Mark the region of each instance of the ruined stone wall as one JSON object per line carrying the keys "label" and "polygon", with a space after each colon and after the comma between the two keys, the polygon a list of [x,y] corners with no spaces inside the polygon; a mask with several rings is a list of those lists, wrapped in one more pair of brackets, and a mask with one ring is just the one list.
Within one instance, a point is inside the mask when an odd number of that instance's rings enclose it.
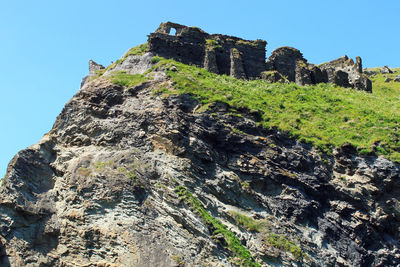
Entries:
{"label": "ruined stone wall", "polygon": [[[190,27],[170,22],[162,23],[155,32],[150,34],[148,39],[149,51],[156,55],[167,58],[171,58],[186,64],[202,67],[213,73],[230,75],[236,78],[244,79],[259,78],[267,79],[273,82],[279,81],[292,82],[302,85],[331,82],[344,87],[350,87],[370,92],[372,91],[372,83],[362,72],[361,58],[357,57],[356,63],[346,56],[318,66],[307,62],[299,50],[291,47],[280,47],[273,51],[267,62],[265,60],[267,42],[262,40],[251,41],[231,36],[216,34],[209,34],[196,27]],[[173,28],[177,32],[171,35]]]}
{"label": "ruined stone wall", "polygon": [[[157,30],[149,35],[148,43],[150,52],[162,57],[171,58],[186,64],[191,64],[208,69],[210,71],[219,74],[231,75],[238,78],[255,78],[259,77],[261,72],[265,70],[265,50],[266,42],[262,40],[250,41],[235,37],[217,34],[209,34],[196,27],[189,27],[174,23],[169,22],[161,24]],[[171,29],[176,29],[176,35],[170,35]]]}
{"label": "ruined stone wall", "polygon": [[356,63],[345,55],[342,57],[327,63],[322,64],[318,66],[321,70],[327,74],[328,81],[345,87],[352,87],[357,89],[372,92],[372,84],[368,77],[362,73],[362,61],[360,57],[356,57]]}
{"label": "ruined stone wall", "polygon": [[368,77],[362,73],[362,62],[360,57],[356,57],[356,63],[351,59],[346,56],[340,58],[317,66],[307,62],[307,61],[299,50],[291,47],[280,47],[273,51],[266,64],[267,72],[263,73],[262,77],[272,82],[276,82],[277,76],[270,73],[272,71],[276,71],[285,77],[288,82],[294,82],[300,86],[311,84],[325,83],[329,82],[344,87],[350,87],[369,92],[372,92],[372,84]]}

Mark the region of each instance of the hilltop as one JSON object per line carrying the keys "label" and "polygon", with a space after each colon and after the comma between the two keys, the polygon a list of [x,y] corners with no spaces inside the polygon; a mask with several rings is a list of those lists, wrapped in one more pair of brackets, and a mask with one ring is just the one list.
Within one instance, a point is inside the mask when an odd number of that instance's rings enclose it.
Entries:
{"label": "hilltop", "polygon": [[[363,69],[360,57],[355,62],[345,57],[317,66],[307,62],[296,48],[283,47],[277,50],[265,61],[265,40],[252,41],[218,34],[211,35],[197,28],[164,22],[149,38],[147,43],[130,49],[117,62],[105,67],[91,60],[89,64],[89,75],[84,78],[80,90],[65,106],[51,130],[36,144],[19,152],[10,163],[0,191],[0,266],[394,266],[400,264],[399,238],[400,216],[399,204],[400,178],[398,127],[400,120],[400,82],[396,81],[400,69],[381,68]],[[175,26],[177,35],[169,34]]]}

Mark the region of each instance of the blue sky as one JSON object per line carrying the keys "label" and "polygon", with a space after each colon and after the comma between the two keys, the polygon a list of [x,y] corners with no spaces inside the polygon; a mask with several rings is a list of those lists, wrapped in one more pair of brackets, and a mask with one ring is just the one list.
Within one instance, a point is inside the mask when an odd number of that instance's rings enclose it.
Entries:
{"label": "blue sky", "polygon": [[400,1],[396,0],[373,1],[369,0],[331,0],[247,1],[121,1],[86,0],[82,1],[22,1],[0,1],[0,32],[1,36],[0,49],[0,122],[2,127],[0,133],[0,178],[4,175],[8,163],[18,151],[39,141],[43,134],[50,130],[56,118],[65,104],[79,89],[81,78],[87,74],[88,60],[92,59],[104,65],[108,65],[117,59],[128,49],[146,41],[146,35],[155,30],[161,22],[171,21],[191,26],[197,26],[210,33],[220,33],[237,36],[246,39],[263,39],[267,41],[267,57],[273,49],[282,46],[292,46],[301,50],[310,63],[320,63],[334,59],[346,54],[350,57],[362,56],[365,67],[383,66],[400,67],[399,45],[400,41],[399,26]]}

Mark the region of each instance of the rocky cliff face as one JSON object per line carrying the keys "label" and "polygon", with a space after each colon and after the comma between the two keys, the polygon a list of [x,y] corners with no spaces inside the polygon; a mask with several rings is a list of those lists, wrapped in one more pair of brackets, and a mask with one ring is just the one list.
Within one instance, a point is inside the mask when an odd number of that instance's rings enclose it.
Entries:
{"label": "rocky cliff face", "polygon": [[[123,86],[111,82],[112,69],[97,79],[88,79],[74,97],[68,102],[51,130],[39,143],[19,152],[10,163],[4,183],[0,188],[0,266],[292,266],[395,266],[400,264],[399,237],[400,215],[400,166],[382,157],[358,155],[352,146],[345,145],[335,151],[332,156],[323,156],[311,147],[275,130],[267,130],[257,126],[257,114],[243,110],[241,116],[232,115],[225,104],[212,104],[207,111],[198,111],[199,103],[189,95],[163,97],[155,92],[160,88],[174,86],[161,69],[148,70],[147,76],[153,78],[134,86]],[[153,66],[151,52],[140,56],[128,56],[124,63],[114,68],[135,74]]]}

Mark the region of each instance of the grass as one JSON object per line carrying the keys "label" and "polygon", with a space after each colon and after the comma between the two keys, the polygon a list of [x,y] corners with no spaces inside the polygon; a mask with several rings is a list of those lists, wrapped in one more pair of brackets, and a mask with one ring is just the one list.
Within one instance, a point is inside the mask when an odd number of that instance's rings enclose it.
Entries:
{"label": "grass", "polygon": [[112,82],[121,86],[128,87],[133,87],[143,83],[149,80],[149,78],[144,76],[145,75],[137,74],[128,74],[124,71],[119,71],[121,72],[116,72],[112,74],[110,78]]}
{"label": "grass", "polygon": [[296,259],[300,259],[307,255],[292,241],[286,238],[285,236],[272,233],[269,233],[267,237],[267,242],[271,245],[277,248],[285,250],[290,252]]}
{"label": "grass", "polygon": [[181,266],[183,266],[185,264],[183,255],[179,255],[178,253],[178,255],[174,254],[175,255],[171,255],[170,258],[174,261],[176,265]]}
{"label": "grass", "polygon": [[123,57],[124,58],[125,58],[131,55],[142,55],[148,52],[148,45],[149,44],[145,43],[132,48],[125,53]]}
{"label": "grass", "polygon": [[248,46],[256,47],[260,44],[256,41],[240,40],[238,40],[237,43],[239,45],[241,45]]}
{"label": "grass", "polygon": [[132,165],[127,168],[123,167],[120,167],[117,169],[118,171],[119,172],[126,175],[128,178],[134,181],[137,181],[138,178],[135,167],[136,166]]}
{"label": "grass", "polygon": [[113,161],[100,162],[102,161],[98,161],[94,163],[94,167],[96,171],[100,171],[107,167],[111,167],[115,164],[114,163]]}
{"label": "grass", "polygon": [[206,45],[210,46],[214,46],[218,45],[218,42],[216,40],[210,39],[206,39]]}
{"label": "grass", "polygon": [[[293,83],[289,84],[271,83],[261,80],[240,80],[229,76],[210,73],[204,69],[169,60],[163,59],[156,66],[164,65],[168,76],[174,83],[174,90],[164,88],[159,91],[166,95],[188,93],[205,105],[215,102],[223,102],[229,104],[233,111],[245,108],[259,111],[261,115],[261,120],[259,124],[267,128],[275,128],[285,132],[303,142],[309,143],[329,155],[334,147],[339,147],[345,143],[349,143],[353,145],[365,154],[374,153],[384,156],[396,162],[400,162],[400,83],[383,83],[380,76],[372,80],[374,84],[373,93],[368,93],[348,88],[344,88],[331,84],[320,84],[312,86],[299,86]],[[179,71],[170,71],[169,69],[173,64]]]}
{"label": "grass", "polygon": [[259,232],[265,234],[266,238],[266,244],[277,248],[283,250],[290,252],[297,260],[302,260],[300,259],[304,258],[308,256],[302,251],[300,247],[283,235],[279,235],[271,232],[267,221],[263,220],[257,220],[243,214],[237,212],[231,211],[230,213],[235,220],[238,224],[243,226],[249,231],[254,231]]}
{"label": "grass", "polygon": [[184,202],[189,205],[202,219],[208,227],[212,229],[213,234],[222,234],[229,250],[233,253],[233,255],[241,260],[241,266],[260,266],[254,259],[250,253],[243,245],[237,237],[232,232],[227,229],[226,225],[225,225],[215,218],[209,213],[205,209],[199,200],[192,195],[185,187],[180,185],[175,188],[175,192],[186,201]]}
{"label": "grass", "polygon": [[151,59],[151,63],[154,64],[158,63],[162,58],[157,56],[153,56]]}
{"label": "grass", "polygon": [[217,42],[219,41],[212,39],[206,39],[206,45],[208,48],[215,49],[219,49],[223,47]]}
{"label": "grass", "polygon": [[256,220],[250,217],[243,214],[237,212],[231,211],[230,213],[237,223],[241,225],[249,231],[263,232],[261,231],[264,231],[262,230],[268,227],[266,221],[262,220]]}

